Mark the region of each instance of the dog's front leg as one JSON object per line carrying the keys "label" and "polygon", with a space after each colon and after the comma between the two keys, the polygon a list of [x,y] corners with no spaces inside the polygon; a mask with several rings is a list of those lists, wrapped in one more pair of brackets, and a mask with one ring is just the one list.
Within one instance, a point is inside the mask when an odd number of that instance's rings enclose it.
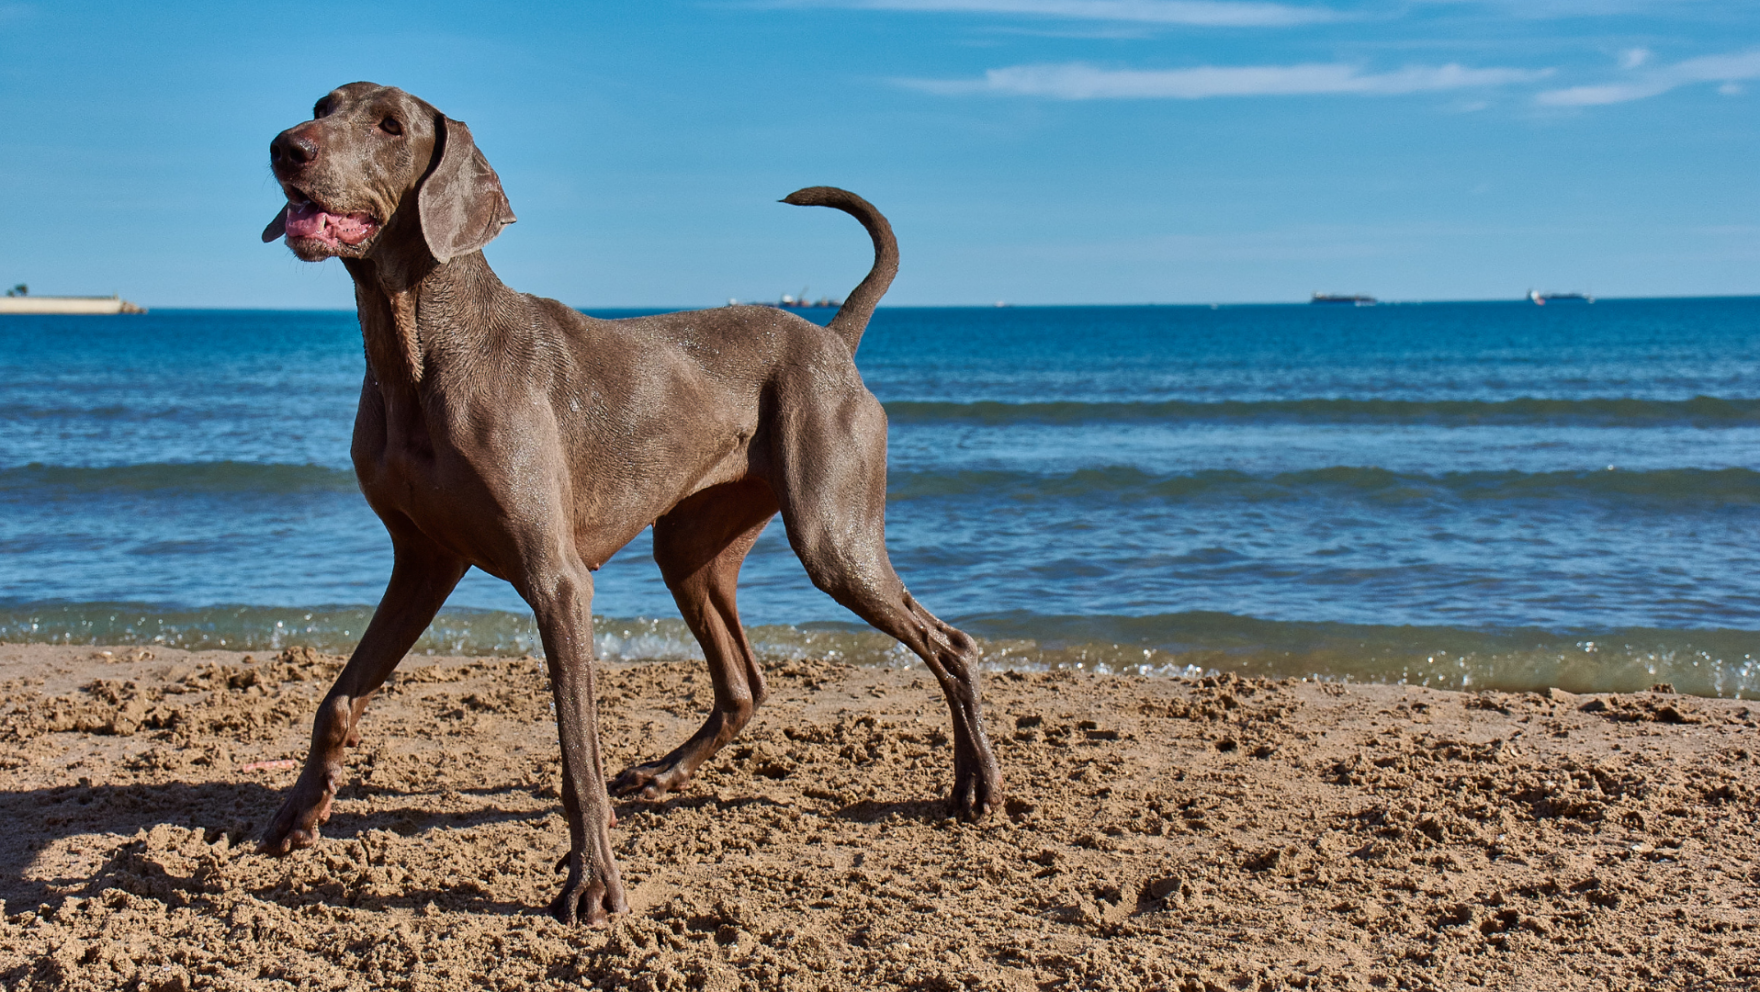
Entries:
{"label": "dog's front leg", "polygon": [[555,573],[534,578],[523,591],[534,610],[543,639],[555,703],[562,762],[562,797],[572,845],[565,861],[569,877],[549,910],[560,922],[605,926],[611,913],[627,913],[628,904],[613,853],[609,829],[613,816],[605,780],[598,734],[591,612],[592,580],[588,569],[576,559]]}
{"label": "dog's front leg", "polygon": [[330,808],[342,776],[344,749],[359,742],[358,723],[370,699],[421,635],[469,566],[419,537],[394,537],[395,563],[386,593],[346,666],[319,707],[314,722],[311,747],[302,773],[263,837],[260,848],[264,853],[281,854],[316,843],[320,825],[329,819]]}

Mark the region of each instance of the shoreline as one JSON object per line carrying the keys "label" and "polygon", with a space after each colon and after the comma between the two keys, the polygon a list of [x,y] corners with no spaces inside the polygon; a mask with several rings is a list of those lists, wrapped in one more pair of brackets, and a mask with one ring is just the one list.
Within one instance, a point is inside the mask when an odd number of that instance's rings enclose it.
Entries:
{"label": "shoreline", "polygon": [[[1109,675],[1189,678],[1231,673],[1246,677],[1417,686],[1459,691],[1543,692],[1554,687],[1580,693],[1641,691],[1660,683],[1697,697],[1760,700],[1760,632],[1738,629],[1633,627],[1561,631],[1537,627],[1472,628],[1267,619],[1203,611],[1151,615],[955,616],[950,620],[976,638],[984,654],[981,670],[1086,671]],[[101,644],[193,651],[225,650],[275,653],[292,642],[340,654],[350,652],[373,612],[373,606],[274,607],[222,606],[182,609],[132,602],[50,603],[0,605],[0,645],[10,642],[94,649]],[[906,658],[892,639],[857,622],[817,621],[796,624],[752,622],[746,629],[763,665],[812,658],[838,659],[865,667],[894,667]],[[540,650],[540,636],[529,612],[460,606],[443,608],[412,650],[412,656],[511,656]],[[701,650],[682,619],[597,615],[596,650],[601,658],[640,664],[701,658]]]}
{"label": "shoreline", "polygon": [[[284,860],[257,856],[251,843],[303,759],[312,712],[340,661],[302,648],[271,654],[0,644],[0,801],[14,827],[0,843],[0,977],[10,989],[371,987],[904,988],[1528,988],[1539,974],[1548,988],[1733,988],[1760,977],[1760,828],[1749,814],[1760,791],[1755,704],[1668,694],[1464,693],[1414,687],[1231,678],[1155,679],[1061,671],[986,675],[986,713],[1008,800],[984,825],[958,825],[940,812],[950,773],[946,707],[926,670],[865,668],[809,659],[770,664],[772,695],[747,731],[667,803],[619,802],[614,839],[633,909],[606,931],[567,930],[541,914],[560,878],[550,870],[567,841],[558,811],[556,738],[540,663],[527,659],[410,657],[369,712],[323,841]],[[604,664],[600,712],[608,771],[667,750],[694,730],[709,696],[700,661]]]}

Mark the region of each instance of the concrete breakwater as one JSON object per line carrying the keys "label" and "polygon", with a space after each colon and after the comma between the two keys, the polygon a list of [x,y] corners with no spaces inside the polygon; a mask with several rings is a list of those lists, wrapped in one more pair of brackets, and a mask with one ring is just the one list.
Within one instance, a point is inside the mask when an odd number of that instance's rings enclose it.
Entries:
{"label": "concrete breakwater", "polygon": [[0,297],[0,315],[13,314],[46,315],[97,315],[146,313],[146,308],[121,298],[117,295],[88,297],[8,295]]}

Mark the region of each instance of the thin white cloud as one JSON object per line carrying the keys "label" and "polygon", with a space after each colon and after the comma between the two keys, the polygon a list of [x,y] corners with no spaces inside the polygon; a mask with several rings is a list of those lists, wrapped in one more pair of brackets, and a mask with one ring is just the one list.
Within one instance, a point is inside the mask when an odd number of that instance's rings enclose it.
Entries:
{"label": "thin white cloud", "polygon": [[1549,90],[1537,95],[1536,102],[1548,106],[1575,107],[1614,104],[1653,97],[1683,86],[1699,83],[1720,83],[1719,92],[1732,96],[1741,91],[1736,81],[1760,78],[1760,48],[1744,52],[1701,57],[1653,69],[1624,82]]}
{"label": "thin white cloud", "polygon": [[829,5],[865,9],[936,13],[982,13],[1079,20],[1224,27],[1280,27],[1341,20],[1343,15],[1329,8],[1247,0],[817,0],[801,0],[800,5]]}
{"label": "thin white cloud", "polygon": [[1620,61],[1621,68],[1629,70],[1637,68],[1647,63],[1651,58],[1653,53],[1648,48],[1638,47],[1622,51]]}
{"label": "thin white cloud", "polygon": [[1219,97],[1317,95],[1328,94],[1393,95],[1507,85],[1544,77],[1552,71],[1505,68],[1470,68],[1455,64],[1431,67],[1415,66],[1385,73],[1369,73],[1354,65],[1330,63],[1233,67],[1207,66],[1170,70],[1110,70],[1082,62],[1017,66],[988,70],[982,80],[898,80],[898,84],[938,94],[985,94],[1046,97],[1067,100],[1114,99],[1201,99]]}

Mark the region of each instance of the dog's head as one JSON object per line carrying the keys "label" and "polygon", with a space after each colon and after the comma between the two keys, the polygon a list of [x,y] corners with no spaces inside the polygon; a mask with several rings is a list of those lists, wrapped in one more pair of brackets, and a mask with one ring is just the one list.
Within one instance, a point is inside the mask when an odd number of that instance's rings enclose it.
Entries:
{"label": "dog's head", "polygon": [[463,123],[449,119],[427,103],[396,88],[358,81],[335,89],[317,102],[312,119],[280,133],[270,145],[271,167],[289,202],[263,232],[265,243],[285,236],[289,248],[302,259],[315,262],[328,257],[365,258],[387,249],[381,243],[397,239],[385,231],[419,233],[420,241],[439,263],[480,249],[515,219],[498,179]]}

